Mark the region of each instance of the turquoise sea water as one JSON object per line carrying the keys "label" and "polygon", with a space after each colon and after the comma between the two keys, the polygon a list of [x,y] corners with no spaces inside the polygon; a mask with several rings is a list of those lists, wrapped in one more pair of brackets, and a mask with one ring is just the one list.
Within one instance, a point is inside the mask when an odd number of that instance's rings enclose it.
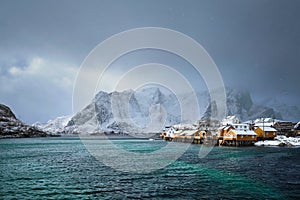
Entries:
{"label": "turquoise sea water", "polygon": [[[7,199],[130,199],[148,198],[153,199],[277,199],[300,199],[300,148],[257,147],[237,148],[216,147],[204,158],[200,159],[198,156],[200,145],[193,145],[175,162],[165,168],[146,174],[134,174],[115,170],[108,167],[96,159],[87,151],[79,138],[46,138],[10,139],[0,140],[0,199]],[[135,152],[150,152],[158,149],[166,145],[166,141],[130,140],[113,139],[113,143],[120,148]]]}

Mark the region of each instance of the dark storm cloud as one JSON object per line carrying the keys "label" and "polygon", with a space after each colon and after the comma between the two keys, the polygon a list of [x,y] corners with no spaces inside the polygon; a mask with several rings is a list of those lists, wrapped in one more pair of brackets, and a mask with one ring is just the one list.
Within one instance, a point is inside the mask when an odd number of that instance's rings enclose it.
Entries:
{"label": "dark storm cloud", "polygon": [[[300,49],[300,31],[298,19],[300,19],[300,2],[296,0],[250,0],[244,1],[234,0],[218,1],[214,0],[206,1],[75,1],[68,0],[60,1],[29,1],[2,0],[0,4],[0,51],[1,77],[9,78],[9,71],[13,65],[20,68],[26,68],[35,58],[40,57],[51,62],[64,63],[78,67],[90,51],[100,42],[112,35],[132,28],[148,26],[156,26],[170,28],[184,33],[192,37],[205,47],[216,63],[220,70],[226,85],[232,87],[248,88],[253,94],[254,98],[261,99],[274,95],[285,95],[285,100],[298,104],[300,93],[297,86],[300,62],[299,63]],[[27,113],[29,108],[24,108],[11,98],[22,98],[22,90],[18,93],[8,96],[2,91],[0,98],[22,110],[17,112]],[[41,113],[35,116],[25,116],[26,120],[31,121],[39,120],[40,115],[45,117],[70,113],[70,109],[62,110],[60,106],[59,109],[53,109],[52,114]],[[33,87],[28,82],[28,87],[23,86],[23,92],[32,97],[39,95],[29,88]],[[53,101],[62,95],[50,94],[47,102]],[[69,104],[70,94],[60,101],[65,101],[62,105]],[[36,106],[42,108],[47,107],[47,103],[40,101]]]}

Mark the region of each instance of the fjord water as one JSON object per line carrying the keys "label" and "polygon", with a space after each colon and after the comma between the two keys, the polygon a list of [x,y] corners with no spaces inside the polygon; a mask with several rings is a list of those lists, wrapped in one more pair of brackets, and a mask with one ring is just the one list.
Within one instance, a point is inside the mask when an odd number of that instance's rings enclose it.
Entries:
{"label": "fjord water", "polygon": [[[1,159],[0,164],[0,198],[7,199],[105,199],[144,198],[159,199],[163,198],[174,199],[300,199],[300,148],[260,147],[234,148],[216,147],[204,158],[198,158],[200,145],[192,145],[177,161],[163,169],[145,174],[133,174],[115,170],[106,166],[97,160],[87,151],[79,138],[64,137],[60,138],[10,139],[0,140]],[[158,149],[166,145],[166,141],[133,140],[124,140],[116,139],[112,142],[120,148],[130,151],[139,152],[150,152]],[[105,151],[105,145],[102,150]]]}

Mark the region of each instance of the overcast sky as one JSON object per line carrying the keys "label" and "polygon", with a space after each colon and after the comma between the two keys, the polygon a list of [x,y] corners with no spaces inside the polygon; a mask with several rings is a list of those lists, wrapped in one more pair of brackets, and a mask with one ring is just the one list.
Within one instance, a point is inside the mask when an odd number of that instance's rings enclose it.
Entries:
{"label": "overcast sky", "polygon": [[[184,1],[134,0],[107,1],[39,0],[0,0],[0,102],[9,105],[19,118],[24,121],[30,123],[37,121],[44,122],[55,117],[72,113],[72,90],[77,71],[85,58],[94,47],[112,35],[129,29],[141,27],[163,27],[179,31],[193,38],[204,47],[213,59],[221,72],[225,85],[234,88],[250,90],[253,98],[257,101],[273,96],[289,104],[298,105],[300,98],[299,86],[300,58],[300,28],[299,24],[300,14],[300,0],[230,0]],[[153,57],[153,62],[165,62],[171,65],[175,61],[168,55],[158,55],[159,52],[145,52],[144,56],[140,53],[118,62],[118,66],[148,63]],[[138,62],[129,59],[138,60]]]}

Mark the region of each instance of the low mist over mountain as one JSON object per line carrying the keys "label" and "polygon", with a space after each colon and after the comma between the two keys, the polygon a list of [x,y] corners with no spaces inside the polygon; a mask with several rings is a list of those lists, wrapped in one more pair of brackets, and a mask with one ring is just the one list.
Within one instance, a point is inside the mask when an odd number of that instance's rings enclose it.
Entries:
{"label": "low mist over mountain", "polygon": [[[50,120],[47,124],[36,125],[46,131],[55,132],[77,133],[110,132],[156,132],[161,130],[163,126],[176,124],[182,122],[182,117],[181,108],[187,108],[192,107],[191,102],[192,94],[185,94],[177,97],[173,94],[155,87],[150,87],[137,91],[129,90],[121,92],[115,92],[109,93],[101,91],[95,96],[91,103],[82,110],[71,117],[61,117],[54,120]],[[237,115],[241,121],[251,120],[262,117],[267,117],[286,120],[299,121],[300,117],[299,107],[293,106],[288,107],[278,102],[269,105],[258,105],[254,103],[249,92],[245,91],[239,91],[231,89],[226,89],[227,101],[227,115]],[[210,96],[208,92],[197,93],[200,110],[200,115],[196,119],[204,119],[211,117],[211,108],[214,104],[209,102]],[[185,119],[184,123],[193,123],[193,117],[188,115]]]}
{"label": "low mist over mountain", "polygon": [[300,120],[300,111],[299,107],[298,107],[294,105],[288,105],[274,98],[272,99],[268,99],[264,100],[261,104],[273,108],[275,112],[279,113],[282,117],[282,119],[290,121],[292,121],[296,122]]}
{"label": "low mist over mountain", "polygon": [[[227,97],[226,103],[227,101],[227,115],[233,115],[238,116],[241,121],[252,120],[262,117],[264,117],[294,121],[298,121],[300,117],[299,109],[295,105],[296,109],[285,110],[284,104],[280,104],[278,101],[276,105],[271,106],[263,105],[259,105],[254,103],[249,92],[247,91],[240,91],[231,89],[227,89],[226,92]],[[202,118],[209,118],[211,115],[211,106],[213,106],[213,103],[208,105],[208,107]],[[280,113],[284,113],[285,118],[282,117],[284,116]]]}

